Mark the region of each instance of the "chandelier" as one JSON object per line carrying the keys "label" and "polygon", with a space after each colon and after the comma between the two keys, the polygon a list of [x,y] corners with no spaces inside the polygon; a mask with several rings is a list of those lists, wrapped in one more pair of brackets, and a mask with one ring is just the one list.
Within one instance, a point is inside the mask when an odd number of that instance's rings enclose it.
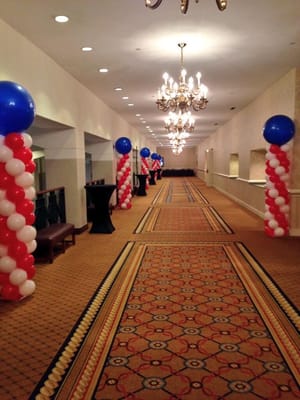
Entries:
{"label": "chandelier", "polygon": [[183,150],[185,142],[178,141],[176,142],[171,143],[172,147],[170,148],[172,148],[172,152],[177,155],[179,155]]}
{"label": "chandelier", "polygon": [[165,119],[165,127],[168,131],[169,132],[177,132],[181,133],[182,132],[186,132],[190,133],[193,132],[195,123],[194,119],[191,115],[191,112],[182,113],[180,110],[178,114],[171,112],[169,112],[169,116]]}
{"label": "chandelier", "polygon": [[196,75],[197,82],[194,86],[194,81],[191,76],[186,83],[186,75],[187,73],[183,66],[183,49],[186,45],[186,43],[179,43],[178,45],[181,50],[181,71],[179,79],[179,84],[172,79],[174,78],[170,77],[167,72],[163,74],[164,83],[158,91],[158,97],[156,102],[158,109],[165,112],[170,111],[174,112],[178,109],[182,112],[187,112],[190,107],[197,111],[205,109],[208,103],[207,96],[208,89],[205,85],[201,83],[201,74],[199,71]]}
{"label": "chandelier", "polygon": [[[163,0],[145,0],[145,4],[147,8],[148,7],[152,9],[156,9],[157,8],[161,5],[162,1]],[[186,14],[189,6],[189,0],[180,0],[181,4],[180,5],[181,12],[184,14]],[[226,9],[227,5],[227,0],[216,0],[216,2],[217,6],[220,11],[224,11]],[[195,0],[196,3],[200,2],[198,1],[200,0]]]}

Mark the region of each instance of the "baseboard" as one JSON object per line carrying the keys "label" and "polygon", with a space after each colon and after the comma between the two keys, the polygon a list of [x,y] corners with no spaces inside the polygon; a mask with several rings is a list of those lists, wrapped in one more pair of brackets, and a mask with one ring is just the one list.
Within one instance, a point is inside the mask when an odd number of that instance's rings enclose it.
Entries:
{"label": "baseboard", "polygon": [[75,234],[78,235],[82,233],[88,229],[88,224],[87,224],[83,225],[83,226],[79,228],[75,228]]}

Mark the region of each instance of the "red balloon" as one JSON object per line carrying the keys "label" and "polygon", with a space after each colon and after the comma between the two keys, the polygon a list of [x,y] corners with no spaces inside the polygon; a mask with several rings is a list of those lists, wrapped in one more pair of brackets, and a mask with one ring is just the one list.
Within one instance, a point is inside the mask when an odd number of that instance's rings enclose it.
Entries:
{"label": "red balloon", "polygon": [[271,167],[266,167],[265,172],[268,176],[270,176],[274,175],[274,169]]}
{"label": "red balloon", "polygon": [[6,191],[6,195],[7,199],[15,203],[22,201],[25,199],[25,192],[23,188],[15,184],[13,184],[9,186]]}
{"label": "red balloon", "polygon": [[265,203],[270,206],[274,206],[276,204],[274,198],[267,197],[265,200]]}
{"label": "red balloon", "polygon": [[0,243],[3,244],[7,245],[8,244],[14,240],[16,236],[15,237],[15,232],[12,231],[8,228],[4,226],[1,227],[0,236]]}
{"label": "red balloon", "polygon": [[269,178],[270,181],[274,183],[279,182],[280,180],[280,179],[279,175],[273,174],[275,175],[270,175]]}
{"label": "red balloon", "polygon": [[22,296],[20,295],[19,288],[16,286],[9,283],[6,283],[2,288],[1,295],[3,299],[8,300],[19,300]]}
{"label": "red balloon", "polygon": [[0,272],[0,285],[5,285],[3,284],[9,283],[9,273]]}
{"label": "red balloon", "polygon": [[34,257],[30,254],[27,254],[22,257],[23,258],[19,257],[18,256],[17,261],[19,268],[21,268],[25,269],[33,265],[34,261]]}
{"label": "red balloon", "polygon": [[269,227],[266,226],[265,228],[265,232],[268,236],[273,237],[274,237],[274,230]]}
{"label": "red balloon", "polygon": [[0,188],[2,189],[6,189],[12,185],[14,184],[14,177],[8,174],[4,168],[3,163],[0,163]]}
{"label": "red balloon", "polygon": [[21,149],[24,145],[24,140],[21,134],[19,133],[11,133],[7,135],[6,136],[4,142],[6,146],[10,147],[11,149],[16,150]]}
{"label": "red balloon", "polygon": [[18,150],[14,151],[14,158],[20,159],[25,164],[32,160],[32,153],[31,149],[30,149],[26,147],[22,147],[21,149],[16,149]]}
{"label": "red balloon", "polygon": [[27,247],[24,242],[22,242],[16,239],[16,240],[13,241],[9,243],[8,250],[8,254],[14,258],[20,257],[23,258],[27,253],[28,255]]}
{"label": "red balloon", "polygon": [[36,166],[35,162],[31,160],[32,161],[27,162],[25,165],[25,171],[30,173],[34,173],[34,172],[36,168]]}
{"label": "red balloon", "polygon": [[278,205],[277,207],[274,203],[274,205],[269,206],[269,212],[275,215],[278,211]]}
{"label": "red balloon", "polygon": [[36,270],[35,266],[32,263],[32,265],[25,267],[27,268],[23,267],[23,269],[26,271],[27,275],[27,279],[31,279],[35,276]]}
{"label": "red balloon", "polygon": [[281,150],[279,146],[274,144],[271,144],[269,151],[274,154],[276,154],[280,153]]}
{"label": "red balloon", "polygon": [[25,216],[27,216],[33,212],[34,210],[34,204],[31,200],[25,199],[21,202],[16,205],[16,211],[21,214]]}
{"label": "red balloon", "polygon": [[6,226],[7,220],[8,217],[7,217],[0,215],[0,225]]}
{"label": "red balloon", "polygon": [[27,215],[26,214],[25,220],[26,218],[26,224],[29,225],[33,225],[35,221],[35,217],[36,218],[34,213],[33,212],[31,213]]}

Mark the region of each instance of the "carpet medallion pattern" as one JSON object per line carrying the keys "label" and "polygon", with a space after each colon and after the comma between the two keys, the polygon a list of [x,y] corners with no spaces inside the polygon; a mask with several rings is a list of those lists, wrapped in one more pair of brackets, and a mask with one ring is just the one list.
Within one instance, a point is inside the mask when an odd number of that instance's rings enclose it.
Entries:
{"label": "carpet medallion pattern", "polygon": [[183,206],[179,208],[167,207],[157,207],[148,209],[148,210],[136,229],[134,233],[151,232],[158,232],[156,233],[167,232],[171,233],[174,232],[211,232],[232,233],[232,230],[220,216],[213,207],[199,207],[201,206],[191,207]]}
{"label": "carpet medallion pattern", "polygon": [[241,243],[217,242],[211,243],[139,243],[129,242],[101,286],[67,342],[34,394],[36,399],[121,399],[148,400],[249,399],[300,399],[299,386],[299,316],[291,304],[282,297],[262,268]]}

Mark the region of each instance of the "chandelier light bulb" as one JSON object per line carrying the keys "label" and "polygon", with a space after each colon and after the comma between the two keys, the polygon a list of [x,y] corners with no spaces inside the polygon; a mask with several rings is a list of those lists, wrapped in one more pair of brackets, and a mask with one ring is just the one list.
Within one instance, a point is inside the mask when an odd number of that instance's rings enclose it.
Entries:
{"label": "chandelier light bulb", "polygon": [[201,83],[201,72],[196,73],[197,84],[195,87],[193,77],[189,77],[187,83],[186,80],[187,72],[183,65],[183,50],[187,43],[179,43],[178,45],[181,50],[181,70],[178,83],[165,72],[163,75],[164,82],[158,91],[158,95],[156,103],[159,110],[166,112],[171,111],[175,112],[178,110],[183,113],[188,111],[191,108],[196,111],[202,110],[206,108],[208,103],[207,94],[208,91],[206,86]]}

